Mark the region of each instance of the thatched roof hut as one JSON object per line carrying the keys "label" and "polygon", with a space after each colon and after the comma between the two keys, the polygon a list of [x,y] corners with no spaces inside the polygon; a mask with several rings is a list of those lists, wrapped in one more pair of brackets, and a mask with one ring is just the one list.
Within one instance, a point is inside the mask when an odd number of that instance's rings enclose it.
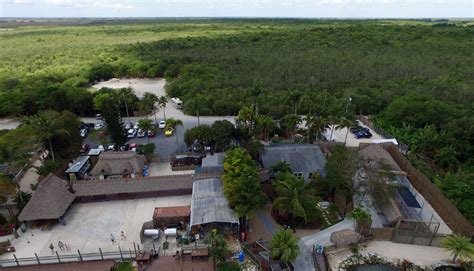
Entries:
{"label": "thatched roof hut", "polygon": [[74,194],[69,191],[67,182],[53,174],[49,174],[38,186],[32,197],[20,214],[18,218],[21,221],[47,220],[58,219],[63,216],[75,198]]}
{"label": "thatched roof hut", "polygon": [[91,172],[91,175],[96,176],[104,175],[103,176],[117,175],[122,176],[120,175],[136,174],[141,175],[146,159],[144,155],[140,155],[133,152],[105,152],[100,155],[97,163]]}

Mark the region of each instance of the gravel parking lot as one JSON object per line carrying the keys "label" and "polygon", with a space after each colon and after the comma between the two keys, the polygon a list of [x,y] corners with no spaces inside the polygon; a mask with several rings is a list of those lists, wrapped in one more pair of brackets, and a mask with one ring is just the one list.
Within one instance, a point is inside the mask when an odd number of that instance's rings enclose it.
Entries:
{"label": "gravel parking lot", "polygon": [[[40,256],[48,256],[52,254],[49,245],[53,244],[60,254],[68,254],[77,253],[78,248],[83,253],[94,252],[98,252],[100,247],[103,251],[118,251],[118,246],[124,250],[133,250],[133,242],[140,244],[140,239],[139,235],[143,223],[152,220],[153,212],[155,207],[183,206],[189,206],[191,202],[191,195],[186,196],[166,197],[113,201],[78,204],[74,204],[65,216],[66,226],[56,225],[52,229],[45,231],[39,229],[35,229],[21,234],[20,238],[12,240],[12,245],[16,250],[15,255],[20,258],[27,257],[34,257],[35,251]],[[64,251],[60,251],[58,247],[59,240],[68,244],[71,248],[71,252]],[[0,259],[8,259],[13,258],[13,253],[7,253],[0,256]],[[121,231],[125,232],[126,240],[121,240]],[[116,243],[112,244],[110,234],[114,235]]]}

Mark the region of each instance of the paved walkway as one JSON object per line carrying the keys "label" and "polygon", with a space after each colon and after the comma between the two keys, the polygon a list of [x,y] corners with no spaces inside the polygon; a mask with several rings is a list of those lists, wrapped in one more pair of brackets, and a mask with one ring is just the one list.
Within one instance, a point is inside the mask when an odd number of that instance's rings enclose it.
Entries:
{"label": "paved walkway", "polygon": [[326,229],[309,236],[302,238],[299,243],[300,253],[294,263],[295,270],[302,271],[311,271],[315,270],[314,264],[311,253],[313,244],[317,244],[326,245],[331,244],[330,237],[333,232],[338,231],[345,229],[354,229],[354,224],[352,220],[346,219]]}
{"label": "paved walkway", "polygon": [[39,176],[36,172],[36,168],[34,167],[38,167],[42,165],[42,163],[39,159],[34,162],[32,167],[30,167],[24,175],[20,178],[19,182],[20,190],[23,191],[31,193],[33,192],[31,188],[31,184],[35,184],[38,182],[38,178]]}
{"label": "paved walkway", "polygon": [[0,270],[17,271],[72,271],[70,270],[79,271],[110,271],[112,266],[114,266],[115,262],[114,260],[106,260],[104,261],[93,261],[81,263],[77,262],[78,263],[51,264],[35,265],[30,266],[16,267],[5,269],[0,268]]}

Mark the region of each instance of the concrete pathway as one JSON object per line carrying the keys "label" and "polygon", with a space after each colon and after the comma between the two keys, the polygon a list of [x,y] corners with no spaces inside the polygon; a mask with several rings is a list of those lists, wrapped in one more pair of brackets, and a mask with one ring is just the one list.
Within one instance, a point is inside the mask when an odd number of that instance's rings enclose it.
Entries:
{"label": "concrete pathway", "polygon": [[302,238],[299,243],[300,253],[294,263],[295,270],[302,271],[311,271],[315,270],[313,261],[311,253],[312,253],[312,245],[317,244],[326,245],[331,244],[330,237],[333,232],[338,231],[345,229],[354,229],[354,224],[352,220],[346,219],[328,228],[309,236]]}
{"label": "concrete pathway", "polygon": [[41,160],[37,159],[27,171],[20,179],[19,182],[20,190],[26,192],[32,193],[31,185],[33,184],[37,184],[39,175],[36,172],[36,168],[34,167],[38,167],[42,165],[42,164]]}

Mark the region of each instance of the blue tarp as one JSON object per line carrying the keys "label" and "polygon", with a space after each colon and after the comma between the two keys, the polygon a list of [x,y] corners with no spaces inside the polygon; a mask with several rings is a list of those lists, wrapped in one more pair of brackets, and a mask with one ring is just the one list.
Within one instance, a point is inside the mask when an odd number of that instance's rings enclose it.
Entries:
{"label": "blue tarp", "polygon": [[405,187],[400,188],[398,191],[400,195],[403,199],[405,202],[407,206],[415,208],[421,208],[420,204],[417,201],[415,197],[408,188],[408,187],[403,186]]}

